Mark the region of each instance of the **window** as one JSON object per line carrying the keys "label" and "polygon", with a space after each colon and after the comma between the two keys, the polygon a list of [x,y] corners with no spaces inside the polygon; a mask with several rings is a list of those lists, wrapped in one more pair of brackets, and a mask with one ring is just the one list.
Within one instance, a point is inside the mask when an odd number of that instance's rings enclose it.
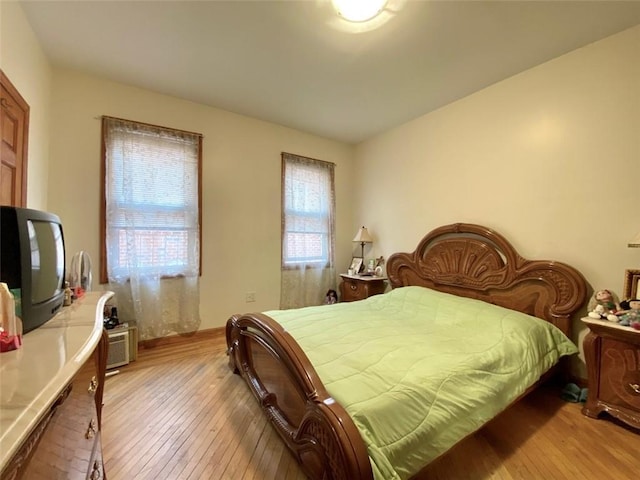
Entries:
{"label": "window", "polygon": [[102,220],[103,234],[101,238],[101,281],[122,280],[130,277],[132,269],[136,269],[136,274],[144,276],[178,276],[198,274],[200,269],[200,190],[202,135],[108,117],[104,117],[102,122],[104,187]]}
{"label": "window", "polygon": [[334,259],[334,216],[335,212],[334,189],[334,164],[286,153],[282,153],[282,268],[320,268],[333,267]]}

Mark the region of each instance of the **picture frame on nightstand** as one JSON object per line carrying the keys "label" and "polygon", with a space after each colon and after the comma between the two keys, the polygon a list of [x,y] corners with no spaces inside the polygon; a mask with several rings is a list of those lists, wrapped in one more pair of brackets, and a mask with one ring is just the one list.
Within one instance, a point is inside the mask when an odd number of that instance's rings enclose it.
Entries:
{"label": "picture frame on nightstand", "polygon": [[625,278],[623,294],[623,299],[627,300],[632,299],[636,299],[640,298],[639,286],[640,282],[640,270],[632,269],[628,269],[625,273]]}
{"label": "picture frame on nightstand", "polygon": [[349,267],[349,271],[353,271],[355,273],[353,274],[358,274],[363,264],[363,258],[361,257],[352,257],[351,266]]}

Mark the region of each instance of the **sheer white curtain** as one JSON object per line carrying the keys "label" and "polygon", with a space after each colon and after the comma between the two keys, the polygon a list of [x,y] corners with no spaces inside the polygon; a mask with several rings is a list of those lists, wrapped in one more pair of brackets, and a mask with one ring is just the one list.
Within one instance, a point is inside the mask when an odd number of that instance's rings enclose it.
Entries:
{"label": "sheer white curtain", "polygon": [[284,309],[323,304],[328,289],[335,289],[334,246],[335,242],[334,227],[335,206],[334,183],[334,164],[287,153],[282,153],[282,260],[280,308]]}
{"label": "sheer white curtain", "polygon": [[141,340],[156,338],[173,333],[184,333],[197,330],[200,324],[199,307],[199,274],[200,256],[199,233],[199,181],[201,135],[122,120],[103,117],[105,183],[105,244],[109,287],[115,292],[121,320],[135,320]]}

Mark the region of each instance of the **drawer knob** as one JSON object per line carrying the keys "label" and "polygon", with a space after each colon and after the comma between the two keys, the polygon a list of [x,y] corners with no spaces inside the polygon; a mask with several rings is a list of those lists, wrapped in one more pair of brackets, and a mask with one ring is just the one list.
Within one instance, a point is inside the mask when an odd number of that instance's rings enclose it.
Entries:
{"label": "drawer knob", "polygon": [[93,376],[89,384],[88,389],[88,393],[95,393],[96,389],[97,389],[98,383],[96,376]]}
{"label": "drawer knob", "polygon": [[636,394],[640,394],[640,385],[636,384],[629,384],[629,386]]}
{"label": "drawer knob", "polygon": [[85,434],[85,439],[89,439],[93,438],[96,432],[96,424],[95,419],[92,419],[89,424],[88,427],[87,431]]}
{"label": "drawer knob", "polygon": [[353,284],[350,285],[351,290],[355,290],[357,289],[357,285]]}
{"label": "drawer knob", "polygon": [[100,462],[97,460],[95,460],[93,466],[92,472],[90,476],[90,480],[99,480],[102,478],[102,474],[100,466]]}

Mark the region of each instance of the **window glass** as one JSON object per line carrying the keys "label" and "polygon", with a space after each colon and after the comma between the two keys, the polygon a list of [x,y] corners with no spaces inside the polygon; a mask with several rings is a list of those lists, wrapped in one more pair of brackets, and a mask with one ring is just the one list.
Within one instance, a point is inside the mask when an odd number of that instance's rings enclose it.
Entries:
{"label": "window glass", "polygon": [[334,164],[291,154],[283,153],[283,215],[282,258],[284,267],[295,267],[299,266],[316,267],[333,266],[334,208]]}
{"label": "window glass", "polygon": [[200,260],[200,189],[201,135],[123,120],[103,117],[104,167],[105,175],[103,259],[107,268],[102,268],[103,280],[127,278],[135,268],[137,274],[163,276],[192,275],[199,272]]}

